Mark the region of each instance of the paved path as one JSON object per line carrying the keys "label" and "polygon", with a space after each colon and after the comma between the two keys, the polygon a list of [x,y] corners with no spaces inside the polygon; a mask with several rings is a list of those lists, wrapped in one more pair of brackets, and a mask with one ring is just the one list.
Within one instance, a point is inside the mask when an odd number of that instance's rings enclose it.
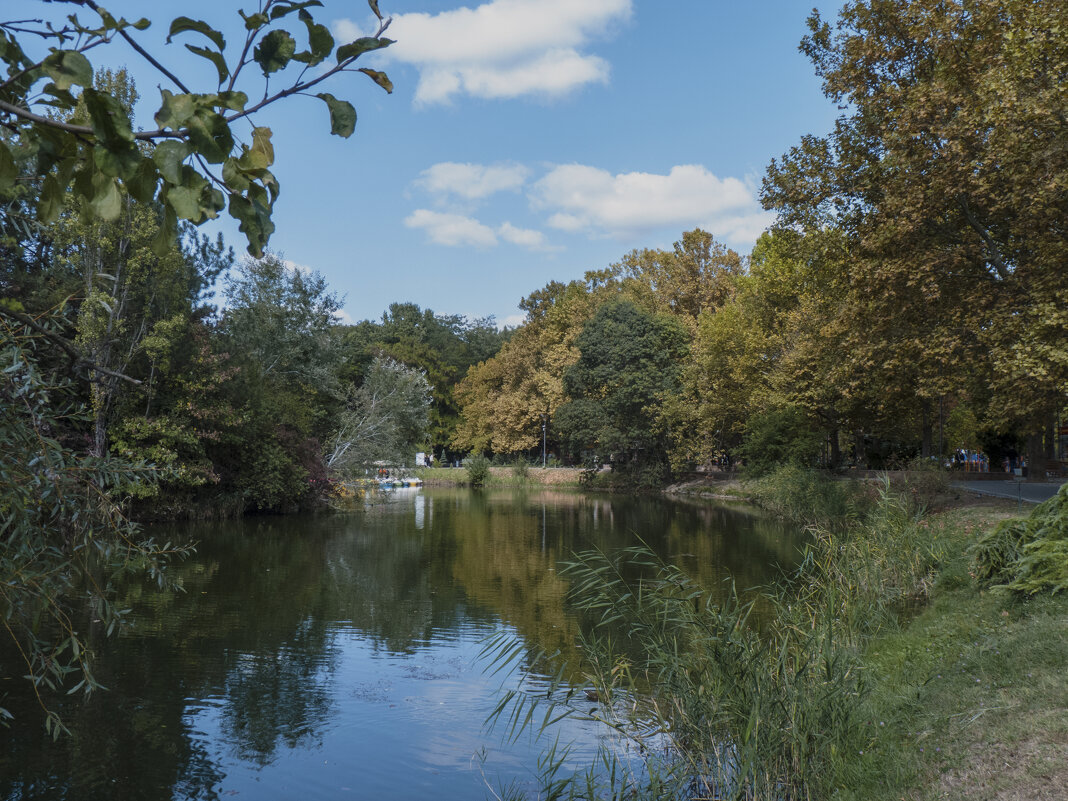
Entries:
{"label": "paved path", "polygon": [[976,493],[1020,500],[1032,503],[1040,503],[1052,497],[1059,489],[1063,482],[1036,482],[998,481],[963,481],[953,482],[954,486]]}

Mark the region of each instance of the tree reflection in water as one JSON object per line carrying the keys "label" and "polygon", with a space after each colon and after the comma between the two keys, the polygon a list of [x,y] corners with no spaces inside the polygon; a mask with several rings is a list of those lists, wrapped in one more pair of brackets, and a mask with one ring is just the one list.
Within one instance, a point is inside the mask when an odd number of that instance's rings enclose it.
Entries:
{"label": "tree reflection in water", "polygon": [[[120,603],[134,608],[135,627],[108,641],[84,619],[97,655],[97,676],[108,689],[85,702],[69,700],[60,711],[74,735],[53,744],[44,737],[39,710],[23,681],[8,677],[0,688],[17,719],[9,730],[0,730],[0,799],[213,799],[238,792],[258,798],[368,798],[401,793],[410,798],[467,798],[480,794],[481,779],[470,757],[483,746],[492,752],[485,769],[508,781],[532,769],[540,746],[533,742],[507,747],[481,730],[500,681],[476,662],[483,637],[511,629],[529,650],[560,651],[572,666],[581,664],[573,644],[580,622],[567,606],[568,585],[556,569],[573,551],[597,547],[609,551],[634,544],[639,535],[665,559],[678,564],[715,592],[730,575],[740,588],[761,584],[795,561],[798,537],[776,523],[742,509],[650,499],[587,496],[564,492],[478,492],[430,489],[383,498],[350,515],[252,520],[182,527],[180,532],[201,542],[195,557],[176,567],[186,591],[162,594],[144,584],[124,586]],[[0,654],[5,677],[22,675],[12,653]],[[598,732],[581,728],[566,733],[595,744]]]}

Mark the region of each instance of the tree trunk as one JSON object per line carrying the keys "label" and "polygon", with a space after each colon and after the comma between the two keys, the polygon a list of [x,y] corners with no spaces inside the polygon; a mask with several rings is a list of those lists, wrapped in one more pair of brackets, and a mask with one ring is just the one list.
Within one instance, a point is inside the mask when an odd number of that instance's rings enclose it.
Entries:
{"label": "tree trunk", "polygon": [[1026,447],[1027,469],[1027,481],[1041,481],[1045,479],[1046,459],[1042,432],[1028,435]]}
{"label": "tree trunk", "polygon": [[931,402],[927,399],[921,400],[921,419],[922,433],[921,456],[926,459],[933,455],[933,427],[931,411]]}
{"label": "tree trunk", "polygon": [[856,430],[854,433],[854,445],[857,465],[862,465],[865,469],[868,466],[865,445],[864,434],[862,430]]}
{"label": "tree trunk", "polygon": [[839,430],[837,426],[833,426],[829,436],[830,442],[830,463],[829,467],[834,470],[838,469],[841,464],[841,452],[839,440]]}

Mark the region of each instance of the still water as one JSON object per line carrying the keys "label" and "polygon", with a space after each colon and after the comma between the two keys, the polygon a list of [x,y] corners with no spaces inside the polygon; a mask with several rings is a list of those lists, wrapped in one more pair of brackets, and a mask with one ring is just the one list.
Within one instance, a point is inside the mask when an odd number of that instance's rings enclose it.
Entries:
{"label": "still water", "polygon": [[[542,745],[526,737],[513,744],[483,725],[504,687],[514,686],[515,677],[491,675],[479,655],[488,637],[503,633],[532,650],[560,651],[578,665],[574,639],[580,622],[567,605],[568,582],[558,574],[559,562],[593,546],[609,551],[643,542],[715,591],[731,576],[740,589],[764,583],[796,560],[798,534],[745,508],[546,491],[510,492],[428,489],[402,490],[348,515],[251,519],[181,529],[199,542],[196,555],[175,567],[185,591],[160,593],[141,583],[122,589],[123,605],[133,608],[132,626],[108,640],[93,632],[97,677],[110,691],[65,703],[59,710],[74,736],[53,743],[42,734],[41,715],[9,655],[3,655],[2,703],[17,716],[12,728],[0,731],[0,799],[144,801],[159,799],[466,799],[491,797],[487,788],[530,783]],[[577,743],[568,765],[579,770],[607,733],[581,721],[564,721],[560,738]]]}

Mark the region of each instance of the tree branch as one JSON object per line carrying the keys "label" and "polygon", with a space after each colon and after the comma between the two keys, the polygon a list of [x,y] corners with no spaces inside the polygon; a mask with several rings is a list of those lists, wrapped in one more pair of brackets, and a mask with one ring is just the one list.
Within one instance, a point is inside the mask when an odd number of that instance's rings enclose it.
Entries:
{"label": "tree branch", "polygon": [[[119,28],[118,33],[137,52],[165,76],[171,80],[183,93],[190,94],[190,90],[183,84],[181,80],[168,70],[158,61],[138,44],[127,32],[124,28]],[[98,4],[93,0],[84,0],[84,4],[99,14],[100,10]]]}
{"label": "tree branch", "polygon": [[978,220],[964,197],[958,198],[958,204],[963,213],[966,220],[983,241],[986,246],[991,263],[993,264],[998,275],[1002,280],[1006,280],[1012,275],[1012,269],[1002,258],[996,243],[988,231]]}
{"label": "tree branch", "polygon": [[[0,305],[0,315],[7,317],[31,329],[61,349],[71,362],[72,369],[83,367],[101,375],[126,381],[135,385],[141,385],[141,381],[128,376],[120,372],[114,371],[101,367],[83,354],[67,339],[44,327],[31,316]],[[99,381],[99,378],[93,378],[92,381]]]}

